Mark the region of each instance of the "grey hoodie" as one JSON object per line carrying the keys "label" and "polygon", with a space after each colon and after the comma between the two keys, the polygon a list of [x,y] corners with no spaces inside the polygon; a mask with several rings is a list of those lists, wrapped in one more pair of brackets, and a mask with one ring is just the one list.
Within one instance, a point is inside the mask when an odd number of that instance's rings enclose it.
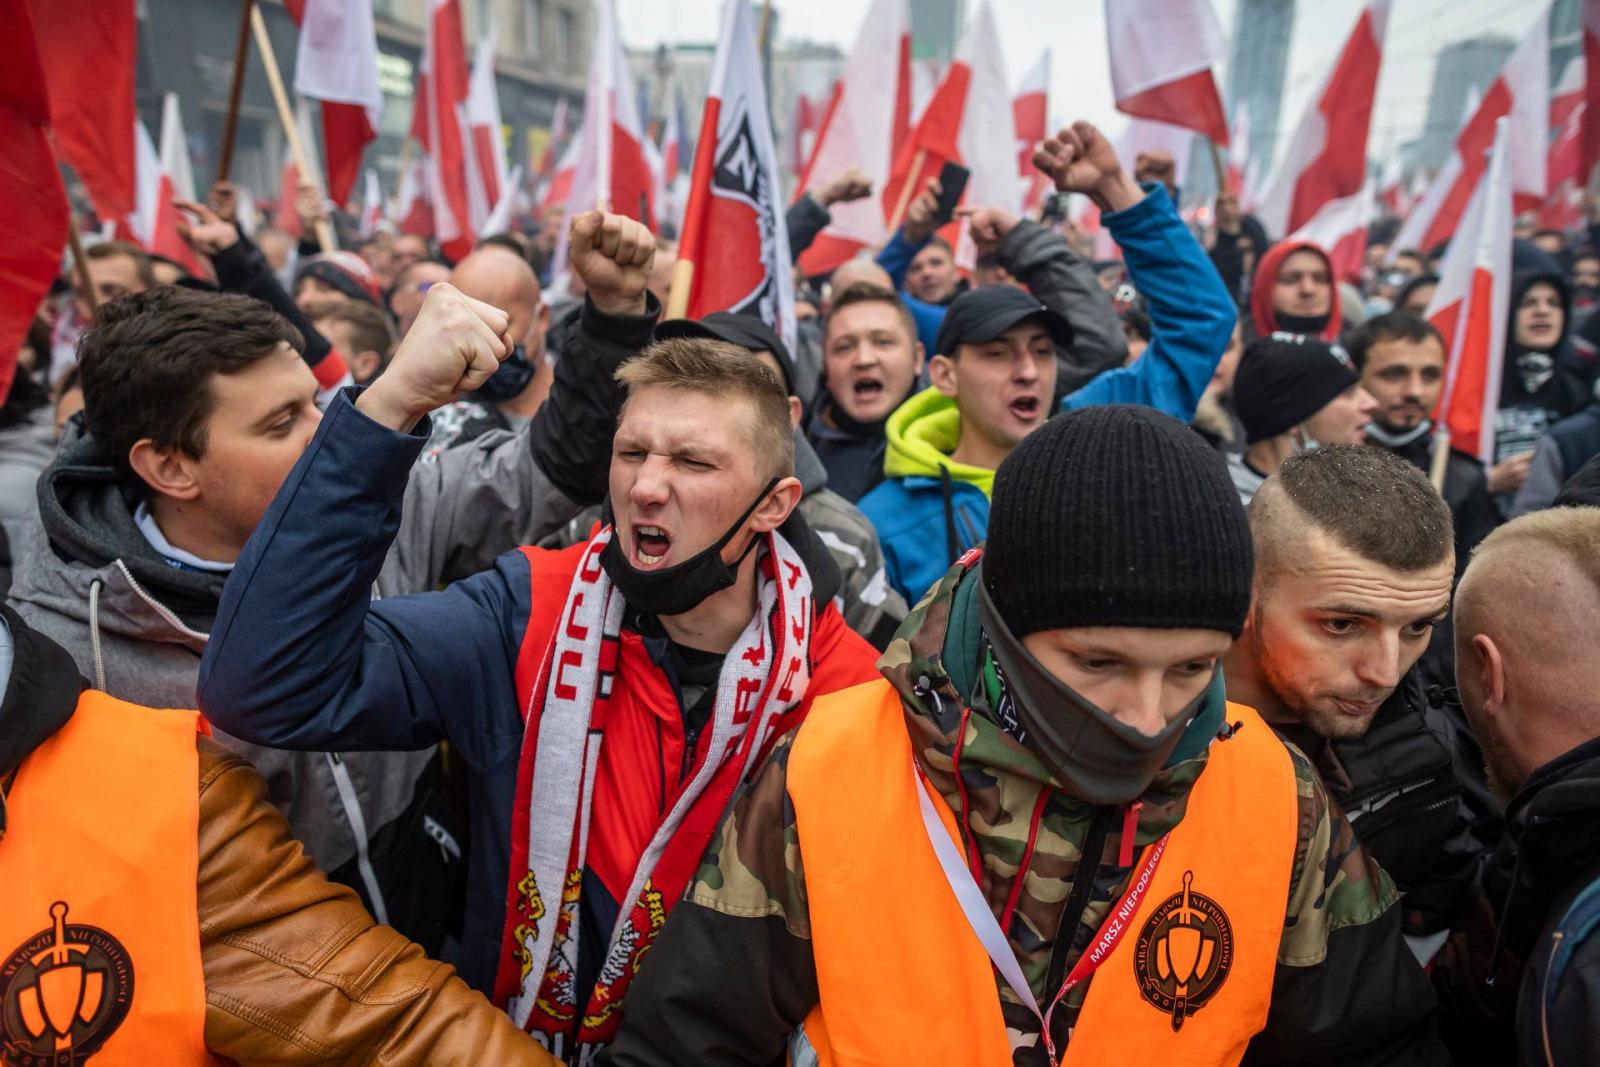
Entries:
{"label": "grey hoodie", "polygon": [[[195,708],[199,666],[226,576],[176,568],[155,551],[133,522],[138,496],[105,461],[93,442],[74,422],[67,430],[57,459],[39,479],[37,497],[18,538],[10,602],[31,626],[67,649],[90,684],[124,700],[155,707]],[[502,550],[534,541],[577,511],[536,465],[525,434],[494,433],[414,471],[407,489],[404,524],[380,576],[376,593],[384,596],[428,590],[486,567]],[[435,752],[325,754],[267,749],[217,732],[217,740],[249,759],[267,782],[270,795],[314,860],[328,872],[351,871],[380,921],[387,921],[379,877],[369,859],[369,843],[408,812]],[[459,858],[460,846],[435,822],[423,826],[443,851]]]}

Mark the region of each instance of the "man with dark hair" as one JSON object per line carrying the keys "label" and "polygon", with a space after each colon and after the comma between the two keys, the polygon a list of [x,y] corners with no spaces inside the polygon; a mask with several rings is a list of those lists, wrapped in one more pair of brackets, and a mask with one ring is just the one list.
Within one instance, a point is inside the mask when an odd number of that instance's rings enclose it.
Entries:
{"label": "man with dark hair", "polygon": [[[1446,354],[1442,337],[1428,321],[1401,310],[1374,317],[1351,331],[1345,345],[1360,375],[1361,385],[1378,405],[1365,431],[1369,442],[1394,452],[1424,472],[1430,471],[1438,443],[1431,417],[1443,388]],[[1462,570],[1473,548],[1498,524],[1499,517],[1490,496],[1482,463],[1453,447],[1447,459],[1443,491],[1453,519],[1457,568]]]}
{"label": "man with dark hair", "polygon": [[315,329],[325,336],[346,365],[356,385],[366,385],[376,378],[387,365],[396,343],[394,329],[388,316],[383,310],[363,302],[336,301],[317,305],[313,308],[310,317]]}
{"label": "man with dark hair", "polygon": [[[814,696],[868,680],[876,653],[845,625],[832,601],[838,580],[827,551],[797,515],[790,399],[775,377],[740,346],[690,337],[657,341],[616,371],[627,392],[609,461],[607,525],[585,542],[560,550],[512,549],[485,570],[442,591],[370,601],[364,593],[410,507],[403,482],[428,436],[427,412],[492,376],[510,348],[507,316],[442,285],[430,291],[422,316],[385,374],[353,400],[342,393],[241,556],[201,670],[199,703],[217,723],[262,743],[365,748],[421,748],[447,740],[466,765],[473,843],[461,973],[562,1059],[584,1065],[613,1038],[633,975],[699,861],[717,819],[778,737],[803,718]],[[641,308],[649,265],[612,250]],[[586,261],[588,236],[581,217],[574,225],[574,262]],[[588,272],[591,299],[606,275]],[[642,227],[620,244],[649,241]]]}
{"label": "man with dark hair", "polygon": [[[85,268],[94,291],[96,306],[102,306],[122,296],[142,292],[158,284],[149,256],[138,246],[127,242],[111,241],[92,245],[84,251]],[[81,321],[88,324],[92,319],[89,302],[83,292],[81,278],[75,273],[73,277],[76,310]]]}
{"label": "man with dark hair", "polygon": [[[193,707],[199,659],[212,636],[223,586],[243,548],[319,426],[318,383],[299,352],[300,334],[263,303],[246,297],[164,288],[110,304],[83,345],[87,433],[70,426],[56,461],[40,479],[36,512],[28,517],[10,598],[29,623],[68,649],[84,675],[115,697],[155,707]],[[649,337],[654,308],[645,305],[641,275],[606,258],[602,244],[585,236],[573,269],[595,275],[594,301],[615,310],[587,309],[584,352],[557,381],[548,414],[517,434],[499,433],[398,477],[407,512],[381,569],[363,589],[385,597],[432,588],[483,569],[510,545],[538,540],[603,495],[596,484],[620,399],[608,374]],[[273,797],[321,867],[360,891],[375,914],[435,947],[460,909],[445,896],[460,883],[461,851],[428,751],[335,756],[241,746],[267,778]],[[581,218],[593,230],[618,235],[636,223],[595,213]],[[438,327],[413,344],[440,344]]]}
{"label": "man with dark hair", "polygon": [[1399,457],[1371,446],[1332,445],[1291,456],[1254,496],[1249,511],[1256,560],[1252,606],[1241,638],[1226,656],[1229,698],[1256,708],[1272,727],[1310,756],[1365,847],[1393,878],[1403,897],[1406,931],[1423,961],[1432,956],[1459,915],[1491,816],[1476,784],[1476,755],[1459,715],[1435,703],[1415,668],[1435,626],[1448,612],[1454,565],[1450,511],[1419,470]]}
{"label": "man with dark hair", "polygon": [[1306,757],[1277,739],[1252,709],[1225,700],[1220,663],[1249,611],[1252,559],[1249,527],[1220,458],[1182,423],[1140,406],[1108,405],[1063,414],[1023,441],[999,466],[988,545],[963,555],[912,613],[879,665],[883,678],[821,699],[729,812],[689,889],[638,976],[619,1040],[600,1062],[607,1067],[762,1067],[771,1063],[1008,1065],[1087,1064],[1442,1064],[1428,981],[1401,942],[1395,886],[1362,849]]}

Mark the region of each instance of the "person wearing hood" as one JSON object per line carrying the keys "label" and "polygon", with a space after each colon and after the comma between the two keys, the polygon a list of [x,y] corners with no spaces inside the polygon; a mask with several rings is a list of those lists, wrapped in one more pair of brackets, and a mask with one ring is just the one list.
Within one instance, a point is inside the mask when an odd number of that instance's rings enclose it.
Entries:
{"label": "person wearing hood", "polygon": [[1254,337],[1263,337],[1279,332],[1317,337],[1329,342],[1338,341],[1342,327],[1341,296],[1327,252],[1313,241],[1286,241],[1278,243],[1261,256],[1253,279],[1250,300],[1251,325]]}
{"label": "person wearing hood", "polygon": [[[1456,939],[1458,970],[1435,974],[1447,1005],[1469,1003],[1472,1016],[1499,1009],[1501,1043],[1478,1033],[1464,1053],[1477,1062],[1516,1062],[1543,1067],[1591,1065],[1600,1042],[1600,729],[1600,667],[1592,653],[1591,637],[1600,626],[1600,507],[1560,507],[1513,520],[1484,539],[1467,568],[1456,598],[1457,673],[1464,709],[1482,745],[1489,782],[1506,806],[1504,837],[1481,877],[1482,909],[1495,921]],[[1542,620],[1536,629],[1525,625],[1528,618]]]}
{"label": "person wearing hood", "polygon": [[[776,378],[742,347],[700,338],[669,338],[647,346],[615,372],[627,392],[610,457],[608,522],[585,542],[560,550],[513,547],[486,569],[442,590],[370,601],[365,594],[409,508],[406,479],[429,434],[426,412],[491,376],[509,349],[506,315],[441,285],[384,375],[360,395],[341,394],[245,548],[223,598],[199,679],[199,705],[214,723],[261,744],[316,746],[344,750],[425,748],[447,740],[465,764],[472,833],[461,961],[462,975],[569,1064],[587,1064],[615,1033],[633,975],[698,863],[719,817],[779,736],[802,720],[815,696],[871,679],[876,651],[846,626],[833,602],[839,579],[827,550],[798,515],[790,399]],[[629,262],[641,305],[647,264]]]}
{"label": "person wearing hood", "polygon": [[318,304],[330,300],[352,300],[383,308],[383,285],[377,275],[360,256],[352,252],[337,250],[309,257],[300,267],[296,275],[293,293],[296,304],[307,313]]}
{"label": "person wearing hood", "polygon": [[1110,405],[1063,414],[1016,447],[996,473],[989,545],[964,555],[912,613],[880,665],[883,679],[821,700],[734,807],[636,982],[624,1026],[603,1067],[752,1067],[765,1064],[922,1063],[1030,1067],[1059,1063],[1444,1063],[1426,979],[1402,941],[1393,883],[1361,848],[1304,755],[1279,740],[1251,708],[1225,701],[1220,663],[1250,609],[1251,532],[1220,457],[1182,423],[1140,406]]}
{"label": "person wearing hood", "polygon": [[[885,481],[863,499],[861,507],[879,531],[892,585],[913,604],[954,560],[984,539],[994,470],[1013,447],[1043,424],[1053,409],[1059,370],[1055,353],[1074,346],[1073,325],[1035,297],[1004,284],[966,292],[951,303],[929,362],[930,388],[912,397],[888,418]],[[1042,142],[1034,163],[1052,176],[1059,192],[1085,192],[1095,200],[1123,250],[1130,275],[1148,305],[1152,338],[1143,356],[1130,366],[1106,369],[1059,402],[1067,410],[1103,403],[1142,403],[1188,422],[1228,344],[1237,317],[1234,304],[1159,184],[1141,189],[1123,169],[1112,146],[1094,126],[1081,122]],[[979,211],[971,221],[976,240],[989,239],[996,225],[991,213]]]}
{"label": "person wearing hood", "polygon": [[375,1062],[557,1067],[551,1056],[439,962],[369,915],[352,892],[319,872],[268,799],[266,785],[246,761],[215,742],[196,711],[140,707],[85,687],[71,656],[9,609],[0,608],[0,954],[0,1046],[5,1064],[130,1064],[322,1067]]}
{"label": "person wearing hood", "polygon": [[[32,626],[67,648],[85,676],[114,697],[154,707],[194,707],[201,656],[218,630],[219,601],[242,550],[321,423],[317,381],[299,350],[304,340],[287,320],[248,296],[162,288],[107,304],[82,347],[83,418],[70,424],[56,460],[38,481],[36,503],[18,544],[10,601]],[[596,235],[644,229],[630,220],[594,213],[576,219],[574,271],[594,275],[592,303],[585,310],[586,355],[558,371],[551,401],[520,434],[494,434],[398,478],[407,510],[390,552],[360,599],[429,590],[484,569],[509,547],[541,538],[600,497],[589,441],[609,443],[621,397],[609,374],[647,341],[656,313],[642,293],[642,266],[608,260]],[[441,762],[427,747],[336,754],[301,744],[267,747],[219,733],[219,739],[252,760],[310,855],[333,877],[357,889],[373,913],[433,949],[442,944],[461,907],[450,899],[465,877],[460,828],[439,784]],[[602,487],[609,448],[597,459]],[[305,592],[292,563],[283,572]]]}
{"label": "person wearing hood", "polygon": [[1280,333],[1252,341],[1241,356],[1234,379],[1233,404],[1245,434],[1245,449],[1227,456],[1231,477],[1242,502],[1248,506],[1260,486],[1293,454],[1330,444],[1360,444],[1378,404],[1363,387],[1348,355],[1339,345],[1301,334]]}
{"label": "person wearing hood", "polygon": [[1571,295],[1569,284],[1556,259],[1527,241],[1514,242],[1510,311],[1499,407],[1496,413],[1493,462],[1488,471],[1489,486],[1503,514],[1510,514],[1516,495],[1528,478],[1537,444],[1557,422],[1580,412],[1591,398],[1582,376],[1575,369],[1569,340]]}
{"label": "person wearing hood", "polygon": [[882,550],[874,527],[857,506],[829,488],[829,475],[799,427],[802,407],[796,384],[796,368],[788,347],[769,325],[753,314],[715,312],[698,320],[682,319],[659,323],[655,338],[698,337],[724,341],[744,348],[777,375],[789,397],[794,436],[796,475],[803,491],[797,509],[829,551],[840,574],[839,606],[847,624],[876,648],[884,648],[908,610],[905,600],[889,585]]}

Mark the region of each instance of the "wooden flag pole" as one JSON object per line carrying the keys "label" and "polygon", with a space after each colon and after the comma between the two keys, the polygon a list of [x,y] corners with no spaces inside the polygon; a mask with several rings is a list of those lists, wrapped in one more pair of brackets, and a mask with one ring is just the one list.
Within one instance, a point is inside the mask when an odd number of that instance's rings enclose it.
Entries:
{"label": "wooden flag pole", "polygon": [[237,130],[238,115],[247,63],[251,24],[251,14],[254,8],[254,0],[243,0],[241,18],[234,56],[234,67],[218,168],[217,182],[227,182],[230,173]]}
{"label": "wooden flag pole", "polygon": [[92,318],[98,313],[98,300],[88,271],[86,258],[79,236],[78,220],[75,211],[69,214],[68,240],[73,260],[74,274],[76,275]]}
{"label": "wooden flag pole", "polygon": [[680,319],[685,318],[695,269],[695,262],[684,258],[680,258],[675,262],[667,306],[663,316],[663,320]]}
{"label": "wooden flag pole", "polygon": [[[250,15],[252,28],[290,149],[302,182],[310,182],[316,189],[320,198],[323,194],[320,178],[309,166],[297,123],[277,64],[274,51],[259,7],[252,5]],[[316,236],[323,252],[333,251],[336,247],[328,220],[324,218],[316,222]]]}
{"label": "wooden flag pole", "polygon": [[1439,425],[1434,440],[1435,451],[1430,464],[1429,478],[1435,488],[1442,496],[1444,483],[1451,447],[1451,436],[1447,427]]}
{"label": "wooden flag pole", "polygon": [[925,148],[917,148],[911,167],[903,184],[896,204],[888,222],[888,231],[891,235],[897,232],[902,221],[925,160],[926,152]]}

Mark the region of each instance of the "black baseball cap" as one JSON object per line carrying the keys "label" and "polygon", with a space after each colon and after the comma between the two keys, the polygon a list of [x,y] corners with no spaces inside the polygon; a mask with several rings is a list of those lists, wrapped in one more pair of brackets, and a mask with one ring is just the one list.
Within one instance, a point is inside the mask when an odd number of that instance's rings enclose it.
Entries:
{"label": "black baseball cap", "polygon": [[753,351],[771,353],[780,366],[785,388],[789,395],[797,395],[793,357],[781,338],[765,321],[752,314],[718,311],[697,320],[677,319],[660,322],[655,329],[655,338],[707,338],[731,343]]}
{"label": "black baseball cap", "polygon": [[1012,327],[1029,318],[1040,318],[1057,347],[1069,348],[1075,339],[1072,327],[1065,317],[1050,309],[1028,292],[1011,285],[989,285],[962,293],[949,306],[936,337],[935,354],[952,355],[959,344],[980,344],[995,340]]}

